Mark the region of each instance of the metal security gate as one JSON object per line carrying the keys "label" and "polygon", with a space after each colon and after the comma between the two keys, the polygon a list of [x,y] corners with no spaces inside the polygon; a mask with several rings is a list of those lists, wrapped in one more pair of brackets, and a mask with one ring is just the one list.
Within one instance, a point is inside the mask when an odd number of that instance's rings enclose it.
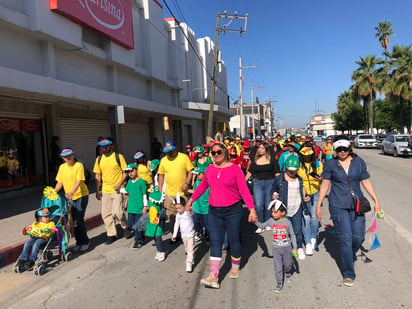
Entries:
{"label": "metal security gate", "polygon": [[110,125],[108,121],[95,120],[91,119],[82,119],[60,118],[60,131],[61,147],[70,147],[74,149],[76,157],[84,162],[89,170],[92,172],[96,156],[96,152],[97,140],[99,136],[105,137],[111,135]]}
{"label": "metal security gate", "polygon": [[133,157],[137,150],[143,150],[149,160],[151,159],[151,149],[150,128],[148,123],[127,123],[120,126],[120,131],[119,133],[121,141],[123,153],[125,157],[127,163],[135,162],[134,161]]}

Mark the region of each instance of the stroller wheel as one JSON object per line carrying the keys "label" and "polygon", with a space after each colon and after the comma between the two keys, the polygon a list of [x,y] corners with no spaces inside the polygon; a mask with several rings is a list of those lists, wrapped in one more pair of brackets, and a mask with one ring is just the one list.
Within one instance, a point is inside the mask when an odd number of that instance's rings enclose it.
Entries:
{"label": "stroller wheel", "polygon": [[64,257],[64,260],[67,262],[71,261],[72,259],[73,261],[73,256],[72,252],[67,252]]}
{"label": "stroller wheel", "polygon": [[52,251],[48,250],[44,253],[43,257],[45,260],[50,261],[53,259],[53,255]]}
{"label": "stroller wheel", "polygon": [[24,265],[19,265],[19,264],[17,261],[13,266],[13,271],[16,273],[21,273],[25,271],[25,269]]}
{"label": "stroller wheel", "polygon": [[39,275],[41,276],[45,274],[46,272],[46,268],[44,264],[41,264],[37,266],[34,270],[35,275]]}

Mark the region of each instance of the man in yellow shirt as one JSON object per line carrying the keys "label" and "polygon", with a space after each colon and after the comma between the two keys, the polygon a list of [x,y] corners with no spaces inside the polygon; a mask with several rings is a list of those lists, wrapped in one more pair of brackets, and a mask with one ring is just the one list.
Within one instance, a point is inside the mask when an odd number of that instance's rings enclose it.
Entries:
{"label": "man in yellow shirt", "polygon": [[166,185],[164,204],[165,209],[170,222],[169,230],[172,231],[174,226],[177,211],[173,202],[176,197],[177,192],[179,192],[181,199],[185,199],[183,204],[187,203],[184,195],[186,194],[192,179],[192,175],[193,165],[187,155],[179,152],[173,142],[167,142],[162,150],[166,155],[160,162],[158,173],[159,177],[159,188],[163,188],[164,181]]}
{"label": "man in yellow shirt", "polygon": [[58,192],[63,188],[65,193],[65,196],[71,205],[71,211],[73,219],[74,232],[76,241],[76,245],[72,250],[82,252],[88,250],[90,244],[84,219],[85,213],[88,203],[89,195],[89,191],[85,182],[85,174],[84,165],[76,160],[73,149],[69,148],[64,148],[59,156],[66,162],[59,166],[58,172],[56,178],[57,183],[55,187],[55,191]]}
{"label": "man in yellow shirt", "polygon": [[[113,139],[105,138],[97,144],[102,147],[103,154],[96,158],[93,171],[96,175],[96,197],[98,200],[102,200],[102,210],[101,214],[105,225],[107,237],[105,243],[108,245],[113,243],[117,238],[116,219],[124,230],[124,237],[129,238],[132,232],[127,227],[125,214],[122,205],[122,196],[119,192],[122,181],[123,171],[127,165],[122,154],[116,153],[114,151]],[[100,187],[103,182],[102,189],[100,192]]]}

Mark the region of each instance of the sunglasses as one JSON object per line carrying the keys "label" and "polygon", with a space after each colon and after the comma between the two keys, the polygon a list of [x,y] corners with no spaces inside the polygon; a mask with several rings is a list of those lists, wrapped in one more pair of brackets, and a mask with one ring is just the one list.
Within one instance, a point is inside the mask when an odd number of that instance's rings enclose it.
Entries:
{"label": "sunglasses", "polygon": [[349,148],[345,147],[338,147],[337,149],[336,147],[336,152],[348,152],[349,150]]}
{"label": "sunglasses", "polygon": [[220,155],[224,152],[221,150],[217,150],[219,151],[211,151],[212,156],[219,155]]}

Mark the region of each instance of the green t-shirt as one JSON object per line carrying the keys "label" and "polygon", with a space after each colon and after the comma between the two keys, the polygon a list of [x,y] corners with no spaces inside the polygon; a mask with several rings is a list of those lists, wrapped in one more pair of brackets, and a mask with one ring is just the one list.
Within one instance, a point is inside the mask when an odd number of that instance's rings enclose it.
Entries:
{"label": "green t-shirt", "polygon": [[[209,199],[209,187],[197,200],[193,202],[193,209],[195,213],[202,214],[208,214],[209,206],[208,197]],[[201,182],[200,180],[196,180],[194,187],[195,190],[199,184]]]}
{"label": "green t-shirt", "polygon": [[142,178],[138,178],[135,182],[131,178],[128,182],[125,189],[128,192],[129,196],[127,208],[127,212],[133,214],[142,214],[143,206],[144,208],[143,199],[143,195],[146,194],[146,183]]}

